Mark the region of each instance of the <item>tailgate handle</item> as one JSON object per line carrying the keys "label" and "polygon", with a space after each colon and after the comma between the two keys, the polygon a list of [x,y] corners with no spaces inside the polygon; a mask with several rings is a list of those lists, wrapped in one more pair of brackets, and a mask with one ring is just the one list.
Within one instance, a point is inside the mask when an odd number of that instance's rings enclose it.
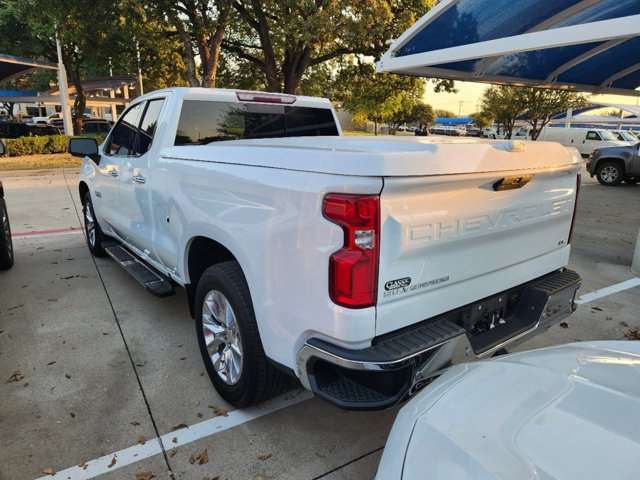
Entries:
{"label": "tailgate handle", "polygon": [[521,188],[527,184],[533,177],[533,175],[522,175],[524,176],[510,177],[505,177],[499,180],[493,184],[494,191],[500,191],[517,189]]}

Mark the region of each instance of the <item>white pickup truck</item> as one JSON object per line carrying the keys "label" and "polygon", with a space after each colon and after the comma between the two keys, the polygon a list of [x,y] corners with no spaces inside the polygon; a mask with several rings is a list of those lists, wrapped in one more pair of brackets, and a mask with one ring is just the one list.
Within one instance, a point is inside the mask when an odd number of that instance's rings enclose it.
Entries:
{"label": "white pickup truck", "polygon": [[175,285],[185,287],[207,373],[223,398],[237,406],[257,403],[280,391],[289,372],[317,395],[340,407],[352,409],[384,409],[411,395],[452,364],[487,357],[545,329],[572,313],[580,276],[567,269],[581,162],[578,152],[556,144],[463,139],[343,137],[329,101],[315,98],[228,90],[177,88],[153,92],[132,101],[100,148],[93,139],[71,139],[69,152],[84,157],[78,190],[83,203],[88,246],[95,255],[110,255],[159,297],[173,293]]}

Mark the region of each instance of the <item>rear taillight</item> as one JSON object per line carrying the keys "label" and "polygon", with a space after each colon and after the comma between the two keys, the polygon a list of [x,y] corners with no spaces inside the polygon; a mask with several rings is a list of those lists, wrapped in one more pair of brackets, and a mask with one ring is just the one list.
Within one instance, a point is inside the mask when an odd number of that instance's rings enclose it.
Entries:
{"label": "rear taillight", "polygon": [[343,247],[331,255],[329,265],[329,290],[332,301],[339,305],[352,308],[363,308],[373,306],[376,302],[379,250],[379,195],[328,194],[323,200],[323,214],[328,220],[342,227],[344,234],[344,240]]}
{"label": "rear taillight", "polygon": [[571,224],[568,240],[568,244],[570,244],[571,243],[574,227],[576,217],[577,207],[580,189],[581,183],[581,174],[577,174],[576,187],[576,193],[575,198],[574,209]]}

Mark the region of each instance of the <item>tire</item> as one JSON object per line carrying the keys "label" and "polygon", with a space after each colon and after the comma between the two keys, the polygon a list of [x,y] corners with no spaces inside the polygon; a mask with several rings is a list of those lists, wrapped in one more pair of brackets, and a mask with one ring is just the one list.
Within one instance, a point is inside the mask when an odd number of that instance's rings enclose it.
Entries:
{"label": "tire", "polygon": [[14,257],[10,226],[8,214],[4,198],[0,198],[0,270],[5,270],[11,268],[14,263]]}
{"label": "tire", "polygon": [[91,195],[88,191],[83,198],[83,213],[85,228],[85,236],[88,247],[92,254],[97,257],[105,257],[107,254],[102,245],[104,240],[104,236],[95,215],[91,199]]}
{"label": "tire", "polygon": [[196,329],[199,347],[209,377],[219,394],[229,403],[240,408],[261,402],[282,391],[287,376],[268,362],[259,335],[249,290],[244,276],[238,262],[231,261],[215,265],[206,269],[197,285],[195,300]]}
{"label": "tire", "polygon": [[630,185],[634,185],[640,182],[640,177],[636,177],[638,178],[628,178],[624,180],[625,183]]}
{"label": "tire", "polygon": [[624,175],[624,170],[618,162],[610,161],[605,161],[597,166],[596,176],[599,183],[606,186],[614,186],[618,185],[622,182]]}

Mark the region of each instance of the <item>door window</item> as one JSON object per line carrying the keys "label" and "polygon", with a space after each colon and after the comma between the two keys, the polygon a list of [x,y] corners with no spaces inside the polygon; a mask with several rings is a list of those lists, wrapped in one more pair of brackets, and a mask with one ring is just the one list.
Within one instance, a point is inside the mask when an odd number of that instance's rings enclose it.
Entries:
{"label": "door window", "polygon": [[111,155],[128,156],[137,155],[136,146],[137,131],[143,111],[144,103],[139,103],[128,110],[115,126],[108,140],[104,150],[106,154]]}
{"label": "door window", "polygon": [[137,147],[138,154],[142,155],[146,153],[150,148],[157,125],[162,107],[164,103],[164,99],[156,99],[148,102],[140,127],[138,138],[138,149]]}
{"label": "door window", "polygon": [[589,131],[587,134],[586,139],[588,140],[592,140],[601,141],[601,139],[598,133],[594,131]]}

